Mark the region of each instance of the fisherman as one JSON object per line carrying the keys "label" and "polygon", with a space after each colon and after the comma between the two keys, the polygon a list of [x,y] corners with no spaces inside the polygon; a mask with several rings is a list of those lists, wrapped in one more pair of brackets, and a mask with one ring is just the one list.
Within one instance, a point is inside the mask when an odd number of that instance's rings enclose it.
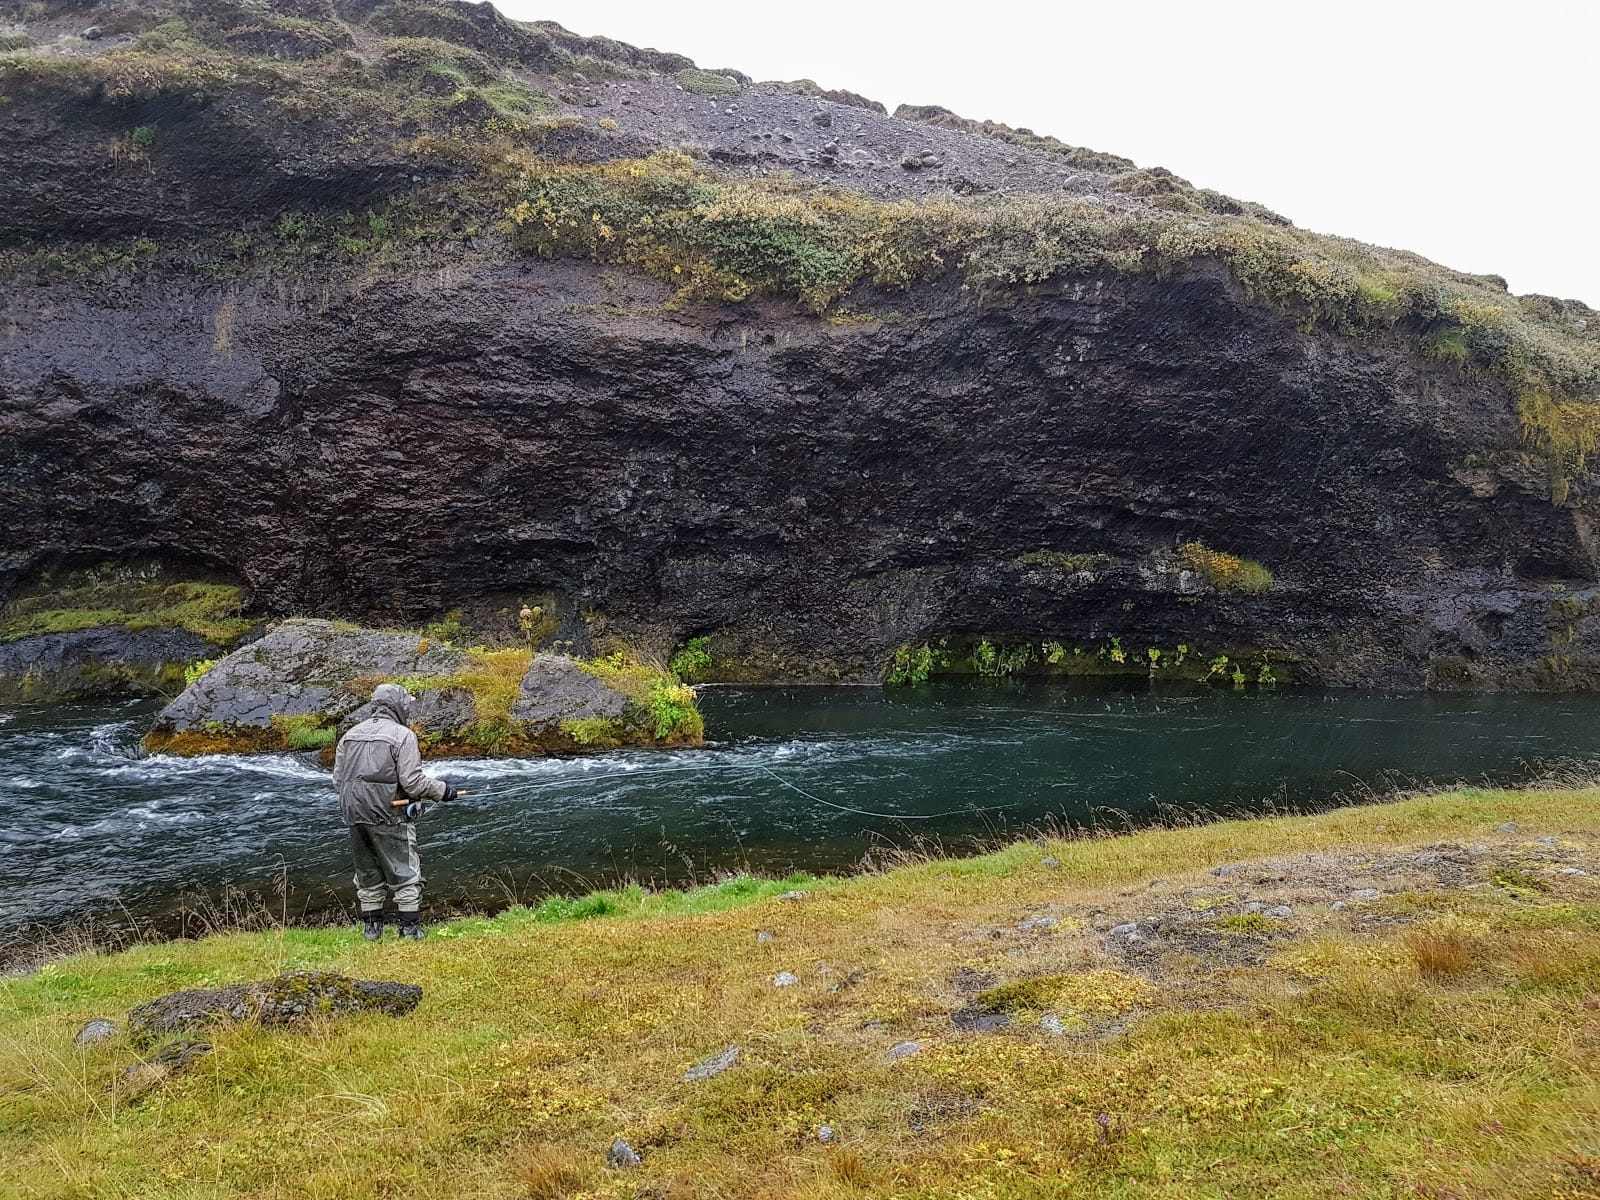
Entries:
{"label": "fisherman", "polygon": [[400,684],[384,683],[373,689],[369,716],[346,732],[337,745],[333,777],[340,798],[342,817],[350,832],[355,864],[355,880],[366,940],[382,939],[386,892],[392,892],[398,911],[398,934],[403,939],[420,940],[425,935],[418,911],[423,881],[414,824],[427,802],[450,802],[458,796],[455,786],[423,773],[417,737],[408,726],[413,698]]}

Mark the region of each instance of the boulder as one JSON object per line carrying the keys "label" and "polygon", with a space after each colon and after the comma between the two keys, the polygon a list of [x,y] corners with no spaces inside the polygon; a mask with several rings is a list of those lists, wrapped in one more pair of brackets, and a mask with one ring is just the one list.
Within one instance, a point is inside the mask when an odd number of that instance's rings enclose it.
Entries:
{"label": "boulder", "polygon": [[621,718],[628,707],[628,698],[591,673],[584,671],[573,659],[541,652],[534,657],[522,681],[511,715],[516,720],[544,727],[559,727],[563,721]]}
{"label": "boulder", "polygon": [[333,725],[365,703],[375,683],[388,679],[445,678],[467,665],[466,653],[409,633],[370,630],[326,620],[298,619],[283,621],[258,640],[228,655],[198,678],[159,713],[146,743],[150,749],[182,752],[291,748],[293,729]]}
{"label": "boulder", "polygon": [[274,978],[210,989],[185,990],[163,996],[131,1009],[128,1015],[128,1033],[135,1042],[148,1044],[164,1037],[221,1023],[254,1020],[272,1026],[290,1025],[320,1016],[374,1012],[400,1017],[412,1011],[422,999],[422,988],[404,983],[354,980],[335,972],[288,972]]}
{"label": "boulder", "polygon": [[120,625],[108,625],[66,632],[37,634],[0,643],[0,703],[54,702],[110,696],[158,694],[182,684],[184,667],[216,651],[202,635],[180,628],[155,628],[132,630]]}
{"label": "boulder", "polygon": [[531,754],[608,749],[623,745],[699,745],[704,735],[693,692],[667,673],[620,652],[588,665],[566,656],[518,648],[461,650],[420,633],[368,629],[328,620],[296,619],[283,622],[210,668],[161,711],[144,742],[151,751],[188,754],[321,749],[329,763],[337,738],[369,714],[369,696],[379,682],[402,682],[416,698],[411,717],[425,755],[472,754]]}

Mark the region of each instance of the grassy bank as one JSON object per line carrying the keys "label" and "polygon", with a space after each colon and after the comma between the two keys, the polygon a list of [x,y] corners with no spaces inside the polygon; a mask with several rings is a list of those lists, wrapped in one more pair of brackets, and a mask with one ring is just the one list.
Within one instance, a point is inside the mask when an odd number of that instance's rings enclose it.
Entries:
{"label": "grassy bank", "polygon": [[[1038,844],[843,881],[733,882],[698,894],[617,893],[441,926],[426,943],[367,945],[345,929],[238,934],[70,959],[0,985],[0,1194],[26,1196],[513,1197],[1534,1196],[1600,1196],[1600,791],[1456,792],[1327,814]],[[78,1026],[168,991],[313,966],[422,984],[426,997],[411,1017],[335,1020],[296,1032],[241,1027],[214,1032],[215,1050],[185,1075],[133,1102],[110,1086],[135,1053],[123,1040],[80,1051],[71,1045]],[[715,1079],[686,1083],[685,1067],[736,1044],[739,1062]],[[642,1168],[614,1173],[601,1160],[617,1134],[640,1149]],[[1010,1025],[989,1033],[958,1027],[1002,1015]],[[894,1059],[887,1050],[913,1040],[918,1052]]]}

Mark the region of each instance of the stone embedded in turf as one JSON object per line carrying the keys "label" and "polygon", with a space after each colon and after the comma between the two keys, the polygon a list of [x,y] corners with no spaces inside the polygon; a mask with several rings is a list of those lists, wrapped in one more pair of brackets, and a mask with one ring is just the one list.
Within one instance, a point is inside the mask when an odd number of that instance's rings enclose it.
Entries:
{"label": "stone embedded in turf", "polygon": [[167,1046],[150,1059],[132,1064],[121,1072],[112,1086],[125,1101],[134,1100],[187,1069],[198,1059],[211,1052],[211,1044],[202,1042],[180,1041]]}
{"label": "stone embedded in turf", "polygon": [[967,1032],[985,1033],[998,1031],[1011,1025],[1011,1019],[1008,1014],[980,1009],[963,1009],[952,1013],[951,1020],[957,1029]]}
{"label": "stone embedded in turf", "polygon": [[81,1048],[109,1041],[117,1035],[118,1027],[114,1021],[104,1018],[95,1018],[86,1023],[75,1037],[74,1043]]}
{"label": "stone embedded in turf", "polygon": [[612,1143],[606,1156],[606,1165],[614,1169],[626,1170],[640,1167],[642,1162],[641,1157],[633,1147],[621,1137],[616,1137]]}
{"label": "stone embedded in turf", "polygon": [[683,1078],[687,1082],[699,1082],[720,1074],[735,1065],[740,1053],[738,1046],[732,1046],[716,1054],[707,1057],[685,1071]]}
{"label": "stone embedded in turf", "polygon": [[128,1033],[137,1042],[150,1042],[172,1033],[228,1021],[256,1020],[265,1025],[286,1025],[321,1016],[371,1011],[400,1017],[412,1011],[422,999],[422,988],[404,983],[354,980],[333,972],[289,972],[274,978],[212,989],[197,989],[171,993],[133,1008],[128,1015]]}

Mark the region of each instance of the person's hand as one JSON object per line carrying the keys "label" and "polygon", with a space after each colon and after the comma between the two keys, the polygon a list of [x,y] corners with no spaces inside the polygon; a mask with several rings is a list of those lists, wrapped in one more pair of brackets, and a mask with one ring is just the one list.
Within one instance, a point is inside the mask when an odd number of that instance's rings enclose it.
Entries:
{"label": "person's hand", "polygon": [[459,793],[456,787],[446,781],[445,786],[445,792],[441,802],[450,802],[456,800]]}
{"label": "person's hand", "polygon": [[406,805],[404,810],[405,818],[409,821],[415,821],[424,813],[424,802],[415,800]]}

